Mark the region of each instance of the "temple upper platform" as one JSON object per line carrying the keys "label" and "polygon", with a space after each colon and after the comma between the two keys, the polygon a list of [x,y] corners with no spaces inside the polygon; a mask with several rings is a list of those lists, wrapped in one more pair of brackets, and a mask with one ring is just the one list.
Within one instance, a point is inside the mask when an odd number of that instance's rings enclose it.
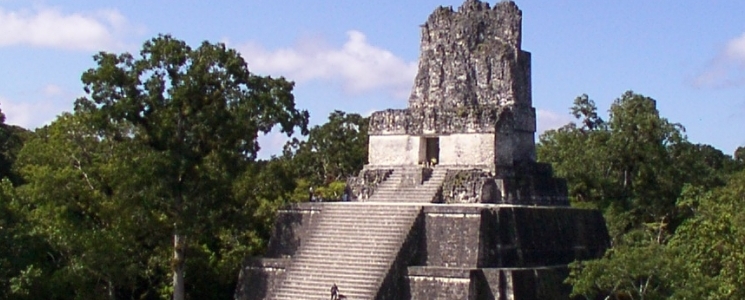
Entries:
{"label": "temple upper platform", "polygon": [[406,109],[378,111],[372,114],[370,122],[369,166],[412,165],[435,162],[440,165],[496,170],[510,167],[517,161],[535,161],[535,145],[534,138],[536,119],[531,97],[530,53],[521,49],[521,31],[522,13],[512,1],[500,2],[493,7],[477,0],[468,0],[456,10],[449,7],[441,7],[435,10],[421,27],[422,31],[418,72]]}

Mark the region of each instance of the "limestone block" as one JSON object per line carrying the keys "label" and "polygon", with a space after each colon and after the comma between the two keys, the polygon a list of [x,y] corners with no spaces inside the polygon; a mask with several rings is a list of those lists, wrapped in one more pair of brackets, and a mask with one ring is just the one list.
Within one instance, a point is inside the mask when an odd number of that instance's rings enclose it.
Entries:
{"label": "limestone block", "polygon": [[420,159],[420,137],[404,135],[373,135],[369,137],[369,166],[417,165]]}
{"label": "limestone block", "polygon": [[444,165],[463,166],[493,166],[495,154],[494,140],[495,135],[486,133],[488,134],[454,134],[441,136],[439,144],[440,146],[440,164]]}

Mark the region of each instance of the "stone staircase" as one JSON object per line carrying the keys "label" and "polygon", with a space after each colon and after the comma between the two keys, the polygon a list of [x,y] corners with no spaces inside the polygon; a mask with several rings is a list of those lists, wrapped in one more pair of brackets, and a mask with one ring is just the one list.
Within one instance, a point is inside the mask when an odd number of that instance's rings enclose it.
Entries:
{"label": "stone staircase", "polygon": [[374,193],[367,201],[370,202],[390,202],[413,203],[431,203],[442,184],[445,178],[447,169],[442,168],[434,168],[430,178],[419,185],[411,187],[403,187],[399,185],[406,171],[401,169],[394,170],[385,182],[380,184]]}
{"label": "stone staircase", "polygon": [[392,205],[355,202],[325,203],[319,222],[311,234],[303,243],[293,258],[280,285],[267,299],[286,300],[295,300],[310,299],[314,300],[329,299],[331,286],[336,283],[341,294],[346,296],[348,300],[374,299],[386,275],[392,267],[396,258],[420,211],[422,206],[408,205]]}

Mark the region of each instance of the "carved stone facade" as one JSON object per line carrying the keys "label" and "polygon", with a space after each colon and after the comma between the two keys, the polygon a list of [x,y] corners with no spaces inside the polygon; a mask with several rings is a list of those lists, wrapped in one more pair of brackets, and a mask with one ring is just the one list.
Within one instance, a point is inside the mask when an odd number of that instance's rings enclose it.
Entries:
{"label": "carved stone facade", "polygon": [[[456,11],[451,8],[440,7],[433,12],[422,28],[421,51],[418,71],[407,109],[378,111],[372,114],[370,122],[370,166],[429,163],[434,157],[440,165],[476,167],[497,173],[510,170],[515,161],[533,161],[535,157],[534,133],[536,119],[531,97],[530,53],[521,50],[521,27],[522,13],[513,2],[500,2],[494,7],[476,0],[468,0]],[[456,144],[462,144],[473,152],[479,152],[476,156],[463,154]],[[392,160],[385,153],[396,152],[405,160]],[[388,143],[392,138],[398,141],[407,140],[407,143]],[[427,147],[433,140],[437,140],[438,147]],[[481,153],[488,153],[486,160]]]}

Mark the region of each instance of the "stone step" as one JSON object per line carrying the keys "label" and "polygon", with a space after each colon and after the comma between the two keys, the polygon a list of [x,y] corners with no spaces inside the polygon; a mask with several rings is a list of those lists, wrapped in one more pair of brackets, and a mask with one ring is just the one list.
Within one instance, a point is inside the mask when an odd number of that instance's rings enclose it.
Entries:
{"label": "stone step", "polygon": [[424,196],[433,196],[436,192],[437,191],[425,192],[418,192],[414,193],[406,192],[394,192],[396,191],[386,192],[384,191],[379,193],[374,194],[371,198],[384,196],[382,197],[386,197],[407,198],[416,198]]}
{"label": "stone step", "polygon": [[338,264],[320,264],[324,262],[298,262],[298,265],[292,266],[291,270],[293,274],[287,273],[286,278],[296,278],[312,276],[315,277],[321,277],[326,276],[330,278],[343,277],[354,277],[377,278],[379,272],[389,268],[390,262],[385,264],[371,264],[366,266],[354,265],[349,266]]}
{"label": "stone step", "polygon": [[340,256],[334,257],[320,255],[318,256],[305,256],[296,258],[297,267],[307,266],[316,266],[316,265],[342,268],[353,267],[375,267],[386,266],[391,262],[386,258],[380,258],[380,253],[376,257],[370,256],[344,257]]}
{"label": "stone step", "polygon": [[[301,300],[305,299],[312,300],[324,300],[329,299],[330,295],[330,286],[324,289],[302,290],[293,291],[293,293],[283,295],[270,298],[268,299],[283,300]],[[368,297],[365,292],[356,293],[352,292],[340,292],[340,294],[346,296],[348,300],[359,300],[372,299],[372,297]]]}
{"label": "stone step", "polygon": [[371,199],[390,199],[411,200],[419,200],[421,199],[434,197],[436,195],[433,193],[429,194],[417,195],[404,195],[392,193],[393,194],[387,195],[377,195],[370,198]]}
{"label": "stone step", "polygon": [[[417,212],[410,210],[398,210],[380,211],[368,208],[362,205],[346,205],[350,207],[343,207],[331,209],[326,209],[322,212],[322,216],[325,215],[333,215],[350,216],[349,214],[353,214],[351,216],[356,216],[362,213],[367,217],[380,216],[384,216],[388,219],[395,219],[396,217],[400,217],[404,218],[411,214]],[[349,219],[351,221],[362,220],[360,219]]]}
{"label": "stone step", "polygon": [[377,273],[381,270],[375,270],[375,272],[369,272],[368,274],[342,273],[338,271],[334,271],[333,274],[321,272],[298,273],[298,275],[293,277],[286,277],[285,280],[287,282],[286,287],[293,287],[305,285],[316,285],[325,282],[335,282],[344,284],[350,288],[369,289],[374,287],[379,284]]}
{"label": "stone step", "polygon": [[363,233],[373,231],[382,231],[389,232],[406,225],[410,225],[410,223],[405,221],[389,220],[385,220],[385,218],[381,217],[380,223],[376,223],[374,220],[370,220],[354,222],[344,221],[335,221],[319,222],[316,227],[324,230],[333,231],[338,231],[342,230],[346,232],[351,231],[355,231]]}
{"label": "stone step", "polygon": [[392,224],[387,225],[377,224],[348,224],[344,223],[332,224],[320,224],[316,227],[319,231],[312,235],[319,234],[347,234],[352,233],[361,236],[373,236],[388,235],[405,230],[412,225],[408,223]]}
{"label": "stone step", "polygon": [[341,294],[346,295],[350,300],[374,298],[387,273],[392,267],[399,250],[418,215],[422,207],[368,205],[356,204],[335,204],[326,206],[322,209],[321,218],[313,228],[313,232],[304,240],[288,267],[283,280],[270,299],[324,299],[330,296],[329,289],[335,281],[339,287]]}
{"label": "stone step", "polygon": [[383,242],[392,238],[397,238],[401,235],[407,233],[412,224],[408,223],[406,224],[401,224],[397,227],[384,227],[369,225],[371,226],[363,226],[351,227],[354,225],[336,225],[320,227],[323,232],[315,232],[305,240],[308,241],[316,237],[324,239],[332,239],[338,237],[340,238],[345,237],[349,239],[340,239],[339,241],[348,241],[353,240],[359,243],[365,243],[366,239],[370,238],[370,243]]}
{"label": "stone step", "polygon": [[[307,296],[326,293],[325,298],[328,299],[330,286],[331,287],[334,282],[333,280],[328,280],[326,284],[322,284],[321,286],[316,286],[319,284],[308,284],[289,286],[285,289],[286,295],[294,295],[302,297],[300,298],[296,298],[293,300],[302,299],[317,299],[316,297],[308,298]],[[377,290],[379,288],[379,284],[358,286],[357,283],[346,283],[336,282],[337,286],[340,286],[340,292],[348,297],[354,296],[360,298],[349,298],[350,300],[355,299],[372,299],[365,296],[373,293],[371,291]]]}
{"label": "stone step", "polygon": [[[324,300],[329,299],[330,295],[330,285],[322,288],[305,289],[301,289],[295,290],[291,293],[284,295],[279,296],[269,299],[284,300],[300,300],[304,299],[315,300]],[[348,291],[340,290],[340,294],[345,295],[348,300],[359,300],[372,299],[372,297],[368,297],[366,292]]]}
{"label": "stone step", "polygon": [[374,240],[360,241],[356,238],[350,237],[340,237],[318,236],[309,240],[302,245],[300,250],[314,250],[316,246],[320,246],[322,244],[330,245],[326,248],[342,253],[345,252],[345,249],[358,250],[368,249],[373,247],[380,248],[390,248],[397,247],[399,241],[388,239],[381,237]]}
{"label": "stone step", "polygon": [[[324,276],[329,276],[335,278],[341,276],[341,277],[358,276],[370,279],[378,278],[380,272],[390,268],[390,262],[384,264],[380,263],[376,264],[372,264],[365,266],[346,266],[338,264],[325,264],[322,262],[303,262],[302,265],[297,266],[293,266],[293,276],[289,276],[285,278],[309,277],[312,273],[315,277]],[[334,270],[334,274],[327,274],[330,270]]]}
{"label": "stone step", "polygon": [[[390,239],[404,234],[405,229],[401,228],[402,229],[394,231],[390,230],[377,230],[361,231],[357,230],[329,229],[323,232],[318,232],[314,234],[308,239],[305,240],[308,242],[315,238],[317,238],[326,242],[338,242],[342,243],[349,242],[355,242],[359,244],[372,245],[378,243],[384,243],[395,240]],[[342,249],[348,244],[331,244],[334,246],[338,246]]]}
{"label": "stone step", "polygon": [[[371,252],[376,252],[389,250],[400,246],[399,241],[388,241],[375,243],[355,244],[350,244],[343,247],[335,246],[335,244],[330,244],[314,241],[312,243],[308,243],[302,246],[302,250],[313,251],[324,251],[324,253],[344,253],[355,252],[363,254]],[[332,240],[326,240],[332,243],[337,241]]]}
{"label": "stone step", "polygon": [[378,273],[388,268],[388,266],[362,269],[358,269],[348,268],[344,269],[333,266],[315,266],[309,265],[308,267],[294,270],[293,274],[285,277],[288,282],[296,282],[319,280],[337,280],[341,282],[351,281],[370,282],[374,282],[379,278]]}
{"label": "stone step", "polygon": [[427,195],[433,194],[437,191],[433,190],[422,190],[410,191],[412,190],[406,191],[399,191],[393,190],[389,191],[385,190],[379,190],[374,193],[373,196],[380,195],[391,195],[406,196]]}
{"label": "stone step", "polygon": [[[287,299],[298,300],[302,299],[321,300],[329,299],[330,295],[330,288],[333,282],[322,286],[297,286],[287,289],[285,293],[275,298],[270,299]],[[340,289],[340,294],[345,295],[348,300],[371,299],[375,296],[368,296],[372,290],[376,290],[378,287],[369,287],[364,289],[354,288],[348,288]]]}
{"label": "stone step", "polygon": [[343,232],[374,233],[387,233],[395,231],[402,228],[402,226],[411,225],[411,221],[385,220],[382,216],[379,224],[373,220],[369,220],[356,222],[340,221],[323,221],[318,223],[315,228],[330,232],[345,231]]}
{"label": "stone step", "polygon": [[363,234],[367,233],[388,232],[395,231],[403,226],[410,225],[410,222],[387,222],[378,224],[371,221],[363,222],[353,222],[353,223],[338,221],[328,222],[317,224],[316,228],[329,232],[341,232],[339,231],[347,232],[354,231]]}
{"label": "stone step", "polygon": [[[362,259],[369,259],[373,256],[377,256],[388,251],[395,251],[398,246],[378,247],[373,248],[369,247],[351,248],[340,251],[336,249],[324,248],[320,246],[307,247],[307,251],[313,251],[314,255],[326,257],[330,259],[337,260]],[[305,255],[311,255],[307,253],[302,256],[296,255],[294,256],[298,258],[303,257],[314,257]]]}
{"label": "stone step", "polygon": [[418,210],[411,207],[402,206],[396,207],[383,207],[372,205],[359,204],[361,202],[352,202],[346,203],[340,202],[342,203],[332,203],[326,204],[326,208],[324,208],[321,215],[340,214],[347,214],[352,213],[352,216],[356,216],[363,212],[365,216],[378,215],[382,215],[391,217],[400,216],[405,216],[405,215],[418,212]]}
{"label": "stone step", "polygon": [[301,289],[315,289],[319,287],[329,287],[334,283],[346,288],[347,291],[367,291],[378,288],[380,281],[373,276],[356,276],[352,274],[315,274],[313,275],[307,274],[303,277],[293,278],[286,277],[284,289],[289,291]]}
{"label": "stone step", "polygon": [[379,197],[377,198],[373,197],[366,201],[370,202],[382,202],[405,203],[430,203],[434,198],[434,194],[430,197],[405,198],[393,197]]}
{"label": "stone step", "polygon": [[[392,241],[390,242],[386,242],[374,244],[354,245],[350,245],[347,247],[336,247],[317,242],[307,244],[302,246],[304,251],[320,251],[320,253],[329,254],[341,254],[358,253],[360,256],[365,255],[370,255],[370,253],[378,253],[387,251],[398,247],[401,245],[396,241]],[[307,253],[299,253],[294,256],[300,257],[300,255],[304,255]]]}

